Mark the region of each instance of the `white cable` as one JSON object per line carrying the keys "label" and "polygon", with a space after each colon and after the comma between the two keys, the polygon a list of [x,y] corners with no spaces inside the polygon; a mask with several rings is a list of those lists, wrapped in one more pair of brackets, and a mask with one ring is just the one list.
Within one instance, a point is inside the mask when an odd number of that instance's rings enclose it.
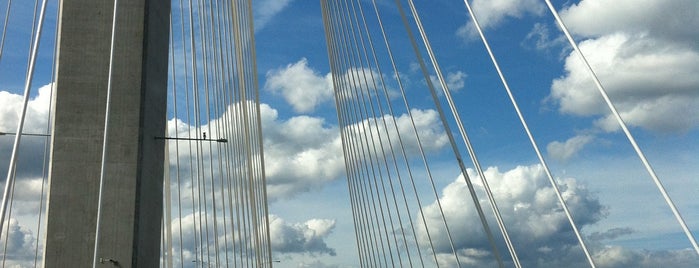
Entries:
{"label": "white cable", "polygon": [[96,268],[99,260],[102,259],[98,256],[100,235],[102,205],[102,201],[104,187],[104,183],[106,175],[107,151],[108,147],[108,140],[110,115],[113,71],[116,29],[116,26],[119,0],[114,0],[113,15],[111,34],[110,54],[106,100],[104,123],[103,143],[102,150],[102,156],[100,168],[97,214],[96,220],[95,233],[93,257],[93,268]]}
{"label": "white cable", "polygon": [[[383,138],[379,137],[379,147],[381,149],[383,164],[386,170],[387,179],[392,196],[398,222],[398,228],[404,230],[404,224],[395,191],[395,187],[393,183],[394,178],[391,174],[391,169],[396,172],[396,179],[399,184],[410,225],[414,236],[414,226],[412,223],[412,218],[406,197],[404,185],[403,185],[398,164],[395,158],[395,152],[390,135],[386,135],[387,142],[384,144]],[[377,117],[381,117],[382,126],[386,133],[389,133],[389,129],[387,119],[384,115],[385,113],[381,104],[379,94],[373,96],[376,101],[376,105],[378,109],[378,116],[374,110],[374,103],[371,99],[371,89],[367,89],[367,93],[371,106],[374,123],[374,127],[379,134],[381,132]],[[367,41],[373,46],[367,26],[362,28],[357,15],[358,10],[364,23],[364,16],[360,2],[357,2],[357,8],[352,3],[352,12],[357,27],[365,33],[367,37]],[[368,56],[369,52],[363,35],[359,34],[360,42],[367,69],[372,70],[371,62]],[[403,244],[407,258],[408,266],[414,266],[412,261],[407,238],[405,232],[400,232]],[[374,89],[380,89],[373,71],[369,71],[369,78],[364,77],[364,81],[368,88],[368,81],[371,81]],[[386,144],[388,145],[388,150],[393,161],[393,169],[390,168],[388,161],[389,157],[386,152]],[[402,267],[402,257],[399,249],[399,261]],[[395,240],[396,248],[400,248],[399,242]],[[383,78],[379,75],[382,85],[385,86]],[[375,68],[381,73],[377,63]],[[366,77],[366,72],[363,66],[362,70]],[[371,50],[372,54],[375,51]],[[375,58],[375,55],[371,54]]]}
{"label": "white cable", "polygon": [[504,86],[520,120],[531,142],[543,168],[547,175],[552,186],[556,192],[557,196],[572,227],[580,244],[584,251],[589,263],[594,267],[594,263],[589,253],[582,237],[579,233],[577,226],[573,220],[561,195],[557,185],[553,179],[550,170],[543,157],[523,116],[506,80],[492,51],[477,20],[476,16],[467,0],[464,0],[465,4],[488,53]]}
{"label": "white cable", "polygon": [[2,34],[0,38],[0,59],[1,61],[4,49],[4,47],[5,39],[7,31],[7,26],[9,21],[9,17],[10,13],[12,0],[8,0],[8,3],[4,21],[2,32]]}
{"label": "white cable", "polygon": [[[420,136],[418,135],[408,101],[406,97],[405,88],[399,72],[397,66],[386,31],[377,6],[376,1],[372,0],[373,9],[376,15],[377,21],[387,52],[393,71],[397,81],[403,102],[406,108],[406,112],[411,119],[412,129],[419,146],[421,155],[424,163],[426,163],[424,159],[425,157],[422,149]],[[394,127],[396,130],[405,166],[409,176],[415,197],[419,212],[421,221],[431,250],[433,252],[432,256],[435,263],[439,268],[439,263],[437,257],[433,240],[427,222],[421,199],[419,197],[413,174],[409,164],[405,146],[402,140],[396,120],[393,120]],[[389,101],[389,111],[394,118],[396,117],[392,107]],[[386,99],[390,100],[389,93],[384,86],[384,94]],[[434,200],[439,201],[438,197]]]}
{"label": "white cable", "polygon": [[[172,94],[174,121],[175,152],[176,180],[178,201],[177,199],[178,219],[179,251],[180,267],[184,267],[183,250],[182,213],[182,203],[180,167],[180,159],[178,135],[179,130],[178,128],[177,89],[177,73],[175,67],[176,63],[174,34],[172,14],[171,13],[170,22],[170,58],[171,62],[170,64],[171,70],[170,68],[173,83],[172,88]],[[168,150],[165,154],[169,154]],[[169,164],[169,160],[165,162]],[[183,39],[184,35],[180,38]],[[182,19],[181,23],[184,23]],[[166,134],[168,133],[166,129]]]}
{"label": "white cable", "polygon": [[[169,268],[173,268],[173,259],[172,254],[173,250],[172,239],[172,223],[171,212],[172,208],[171,191],[171,181],[169,169],[169,141],[165,140],[164,143],[164,159],[163,163],[164,175],[163,185],[164,197],[164,203],[163,210],[164,208],[163,223],[165,228],[164,233],[164,247],[162,251],[166,257],[162,259],[165,263],[165,267]],[[164,133],[167,135],[167,126]]]}
{"label": "white cable", "polygon": [[[37,25],[37,14],[39,6],[39,1],[35,0],[32,15],[33,13],[31,28],[32,30],[30,34],[29,54],[27,58],[31,58],[31,54],[35,43],[32,38],[34,35]],[[5,237],[4,242],[2,261],[0,263],[1,266],[4,267],[6,262],[7,254],[7,247],[9,240],[10,225],[8,225],[5,231],[8,236]],[[6,211],[7,216],[12,217],[12,210],[14,202],[14,196],[16,187],[17,186],[13,184],[10,190],[9,201],[9,208],[7,212]],[[29,69],[26,70],[25,77],[29,75]],[[13,174],[13,180],[16,180],[16,174]],[[27,135],[26,133],[21,135]],[[1,41],[4,42],[4,40]]]}
{"label": "white cable", "polygon": [[[459,114],[441,70],[435,56],[430,43],[423,28],[422,23],[412,0],[409,0],[410,7],[431,61],[453,116],[468,152],[480,178],[489,201],[498,226],[505,241],[513,262],[516,267],[521,267],[520,262],[508,233],[495,199],[491,189],[483,171]],[[502,268],[503,264],[497,249],[493,244],[493,248],[499,264]],[[467,183],[470,181],[469,175],[463,171],[463,176]],[[492,237],[487,228],[486,233]]]}
{"label": "white cable", "polygon": [[[450,143],[460,169],[461,173],[464,174],[465,181],[483,228],[485,232],[499,266],[499,267],[503,267],[504,265],[496,245],[491,231],[486,219],[472,183],[467,177],[466,169],[456,145],[453,135],[447,122],[446,117],[428,73],[412,32],[408,25],[406,16],[398,0],[395,0],[397,5],[410,40],[413,49],[424,77],[443,126]],[[453,242],[450,242],[454,251],[454,255],[458,265],[460,263],[456,250],[454,249]]]}
{"label": "white cable", "polygon": [[[42,227],[42,221],[44,213],[44,205],[47,200],[45,195],[48,177],[48,169],[41,172],[43,177],[42,182],[40,201],[39,214],[37,222],[37,236],[35,248],[34,267],[36,268],[38,264],[40,240]],[[51,89],[49,105],[49,110],[52,110],[54,105],[54,101],[53,97],[56,90],[56,85],[55,81],[57,74],[57,70],[58,40],[58,35],[59,23],[56,23],[54,33],[55,33],[54,42],[51,81]],[[47,140],[45,144],[44,157],[43,163],[46,169],[50,160],[51,141]],[[51,133],[53,117],[52,113],[49,113],[46,128],[48,133]],[[56,9],[56,18],[58,18],[60,13],[60,9]]]}

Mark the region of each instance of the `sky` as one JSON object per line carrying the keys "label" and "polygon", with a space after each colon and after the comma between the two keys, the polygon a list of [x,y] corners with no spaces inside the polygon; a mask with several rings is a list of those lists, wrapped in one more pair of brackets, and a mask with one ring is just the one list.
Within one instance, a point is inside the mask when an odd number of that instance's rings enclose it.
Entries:
{"label": "sky", "polygon": [[[698,267],[699,260],[637,156],[609,112],[587,72],[566,41],[543,1],[473,0],[472,6],[539,146],[569,202],[569,206],[599,267]],[[270,216],[271,243],[276,267],[359,267],[358,255],[321,11],[318,0],[259,0],[253,4],[262,125]],[[699,135],[699,3],[693,0],[662,1],[554,0],[555,6],[693,233],[699,234]],[[429,38],[499,206],[504,208],[503,216],[525,267],[586,267],[586,261],[554,196],[551,188],[462,1],[415,1]],[[463,242],[458,248],[474,267],[492,267],[493,263],[462,177],[449,152],[445,136],[408,43],[404,38],[392,0],[376,0],[387,21],[386,30],[396,31],[396,52],[399,70],[418,109],[420,132],[430,133],[427,146],[435,166],[437,190],[449,222],[455,222],[454,237]],[[16,220],[11,222],[8,248],[20,265],[33,258],[36,232],[30,215],[39,209],[36,198],[41,191],[41,159],[45,148],[42,138],[23,138],[19,167]],[[26,62],[29,26],[10,27],[0,63],[0,131],[11,132],[16,128]],[[46,132],[50,86],[51,33],[42,42],[39,68],[33,84],[26,132],[39,133]],[[0,162],[8,163],[13,139],[0,135]],[[433,199],[423,205],[429,225],[438,218]],[[13,15],[31,11],[31,7],[13,6]],[[440,264],[451,266],[448,254],[440,254]],[[47,19],[55,18],[55,6],[50,6]],[[469,165],[470,177],[478,177]],[[368,10],[372,1],[361,2]],[[0,167],[5,175],[7,164]]]}

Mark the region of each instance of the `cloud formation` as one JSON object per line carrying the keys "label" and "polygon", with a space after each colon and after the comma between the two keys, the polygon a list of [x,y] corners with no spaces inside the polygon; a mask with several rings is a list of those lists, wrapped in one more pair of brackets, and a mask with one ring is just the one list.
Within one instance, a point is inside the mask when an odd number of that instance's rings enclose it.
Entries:
{"label": "cloud formation", "polygon": [[[366,119],[361,122],[346,127],[346,133],[348,142],[357,143],[359,148],[370,148],[369,152],[376,155],[380,158],[384,157],[381,153],[382,150],[388,152],[392,150],[399,151],[398,148],[404,148],[407,155],[416,155],[420,153],[420,145],[425,152],[433,152],[445,147],[448,143],[448,137],[444,131],[437,112],[431,109],[411,109],[410,114],[405,113],[395,117],[387,115],[377,118],[372,118]],[[417,135],[414,134],[417,129]]]}
{"label": "cloud formation", "polygon": [[[464,72],[460,71],[454,72],[448,72],[445,78],[445,81],[450,91],[457,92],[464,88],[467,76]],[[443,94],[443,90],[437,76],[435,75],[430,75],[430,79],[432,83],[436,88],[439,94]]]}
{"label": "cloud formation", "polygon": [[[24,126],[23,133],[40,134],[46,134],[48,125],[51,96],[51,84],[40,87],[36,93],[29,99]],[[22,136],[20,149],[17,162],[17,176],[19,179],[31,177],[41,176],[42,168],[41,162],[36,159],[42,159],[44,154],[46,137]],[[18,121],[22,108],[23,96],[6,91],[0,91],[0,132],[11,133],[16,132]],[[0,151],[5,153],[0,154],[0,171],[5,177],[7,170],[14,142],[15,135],[4,135],[0,137]]]}
{"label": "cloud formation", "polygon": [[568,139],[564,142],[554,141],[548,144],[546,148],[549,156],[555,159],[564,161],[569,159],[577,154],[583,147],[589,143],[594,140],[594,136],[590,135],[578,135]]}
{"label": "cloud formation", "polygon": [[[276,110],[263,103],[261,107],[265,153],[265,164],[268,186],[268,195],[270,199],[287,198],[299,193],[320,187],[329,182],[342,178],[345,174],[345,164],[339,130],[336,126],[330,126],[321,117],[297,116],[284,120],[279,119]],[[367,148],[373,148],[373,143],[377,146],[383,145],[385,150],[389,150],[389,144],[398,149],[401,139],[408,155],[419,153],[417,140],[412,125],[413,121],[420,136],[423,148],[427,151],[435,151],[445,147],[448,143],[448,139],[441,126],[437,112],[433,110],[424,110],[414,109],[412,111],[413,120],[406,114],[402,114],[395,117],[385,115],[380,118],[373,118],[364,120],[346,127],[347,134],[355,136],[355,141],[363,143],[370,142]],[[365,136],[374,140],[366,140]],[[398,139],[399,132],[402,138]],[[384,122],[388,128],[384,128]]]}
{"label": "cloud formation", "polygon": [[[520,18],[528,14],[541,15],[545,10],[545,6],[541,1],[531,0],[514,1],[508,0],[496,0],[492,1],[484,0],[473,0],[471,3],[472,8],[478,20],[479,24],[484,30],[495,28],[501,24],[507,18]],[[466,40],[474,40],[479,36],[473,23],[470,19],[466,24],[458,29],[456,34]]]}
{"label": "cloud formation", "polygon": [[264,28],[274,17],[276,15],[286,8],[293,0],[259,0],[255,1],[252,1],[253,5],[255,31],[258,31]]}
{"label": "cloud formation", "polygon": [[293,108],[297,113],[304,113],[313,112],[321,103],[333,101],[333,89],[332,78],[330,74],[323,76],[319,74],[308,66],[308,61],[304,58],[297,62],[275,70],[268,71],[266,75],[266,80],[264,89],[275,94],[281,95]]}
{"label": "cloud formation", "polygon": [[[488,180],[510,235],[522,260],[532,265],[539,260],[554,261],[563,256],[570,255],[570,250],[578,250],[577,241],[573,235],[566,217],[561,209],[552,187],[550,186],[543,170],[540,165],[520,166],[501,173],[497,167],[488,168],[484,173]],[[468,197],[469,192],[462,176],[444,188],[440,199],[443,209],[459,254],[471,262],[482,264],[489,263],[494,260],[474,206]],[[591,194],[585,186],[580,184],[574,178],[558,179],[559,186],[570,210],[579,226],[589,225],[598,221],[604,214],[604,209],[597,198]],[[435,249],[446,264],[450,262],[451,249],[444,231],[440,231],[441,219],[437,205],[434,203],[424,208],[428,226],[435,242]],[[472,169],[468,173],[476,185],[480,186],[478,175]],[[427,243],[425,231],[421,231],[418,235],[423,244]],[[481,191],[481,205],[485,208],[490,207]],[[497,228],[493,223],[490,228]],[[491,218],[489,222],[496,222]]]}
{"label": "cloud formation", "polygon": [[551,29],[546,23],[535,23],[532,29],[521,43],[524,48],[531,49],[535,49],[542,52],[550,53],[553,51],[561,50],[558,55],[559,58],[563,59],[570,51],[566,45],[567,41],[564,35],[560,34],[558,29]]}
{"label": "cloud formation", "polygon": [[335,227],[335,220],[323,219],[311,219],[303,223],[295,223],[291,224],[275,215],[270,215],[269,217],[271,246],[274,251],[280,253],[297,253],[320,254],[327,254],[334,257],[336,254],[335,250],[329,247],[324,240],[332,232]]}
{"label": "cloud formation", "polygon": [[344,161],[338,129],[327,124],[321,117],[298,116],[283,120],[279,119],[276,110],[267,105],[261,105],[262,122],[265,153],[265,169],[268,183],[267,187],[269,199],[284,198],[319,187],[344,175]]}
{"label": "cloud formation", "polygon": [[[2,230],[3,246],[2,247],[6,255],[8,261],[3,264],[9,267],[24,267],[33,266],[37,241],[32,231],[20,224],[18,220],[12,218],[6,223],[8,224],[7,229]],[[3,243],[7,238],[7,244]]]}
{"label": "cloud formation", "polygon": [[[560,10],[561,17],[571,32],[580,40],[578,44],[626,125],[655,133],[670,134],[684,134],[699,127],[699,89],[699,47],[696,41],[699,35],[699,3],[691,0],[672,1],[652,0],[635,1],[583,0]],[[546,100],[556,104],[559,113],[594,119],[589,132],[592,138],[602,132],[615,132],[620,130],[619,123],[605,103],[586,67],[575,52],[564,48],[564,74],[552,81],[550,93]],[[576,135],[564,143],[556,141],[548,145],[549,155],[555,158],[564,159],[571,157],[589,143],[589,140]],[[537,47],[547,48],[558,46],[561,37],[551,38],[545,36],[537,42]],[[535,27],[530,37],[536,39],[536,31],[543,32]]]}
{"label": "cloud formation", "polygon": [[[699,79],[696,75],[699,71],[699,52],[681,44],[669,42],[644,35],[629,35],[622,32],[584,41],[579,45],[619,111],[627,124],[658,132],[685,132],[692,128],[699,126],[699,110],[694,108],[699,101]],[[615,119],[610,115],[607,108],[592,81],[586,68],[575,54],[570,54],[565,61],[565,75],[553,81],[550,96],[558,105],[561,113],[583,116],[601,116],[594,124],[605,131],[614,131],[618,129]]]}
{"label": "cloud formation", "polygon": [[673,1],[651,0],[583,0],[560,11],[561,16],[568,27],[573,33],[587,37],[597,37],[619,32],[632,33],[646,33],[651,37],[679,42],[687,42],[697,48],[696,38],[699,33],[699,2],[691,0],[677,0]]}
{"label": "cloud formation", "polygon": [[[40,87],[34,97],[30,98],[28,105],[24,128],[24,132],[29,133],[45,133],[48,119],[49,106],[51,99],[51,84]],[[11,93],[7,91],[0,91],[0,131],[7,132],[14,132],[17,127],[19,117],[22,107],[23,95]]]}
{"label": "cloud formation", "polygon": [[600,267],[611,267],[615,268],[634,267],[669,267],[686,268],[697,267],[699,264],[699,258],[697,258],[696,252],[690,249],[682,250],[644,251],[636,251],[618,246],[608,246],[601,249],[594,254],[596,264]]}
{"label": "cloud formation", "polygon": [[[489,183],[515,248],[524,267],[589,267],[580,247],[549,183],[541,166],[537,165],[521,166],[502,172],[496,167],[490,167],[484,172]],[[460,259],[463,267],[490,267],[497,266],[486,238],[462,176],[459,177],[443,189],[440,199]],[[633,233],[632,228],[620,227],[601,232],[592,233],[585,239],[592,251],[595,262],[601,267],[693,267],[699,264],[699,259],[691,249],[681,250],[634,250],[617,246],[604,245],[605,241]],[[578,227],[583,229],[596,223],[606,216],[606,209],[594,194],[583,184],[573,178],[558,178],[557,183]],[[423,207],[440,265],[448,267],[457,267],[451,251],[436,203]],[[469,169],[468,172],[479,193],[481,205],[485,208],[489,206],[476,172]],[[428,242],[423,223],[419,222],[418,238],[423,246],[427,246]],[[501,238],[497,238],[505,262],[510,261]],[[498,233],[494,218],[489,216],[489,222],[494,233]]]}
{"label": "cloud formation", "polygon": [[[694,74],[699,73],[699,48],[696,44],[696,39],[699,35],[699,3],[691,0],[674,1],[670,3],[658,0],[632,1],[584,0],[561,11],[561,15],[572,33],[590,38],[582,41],[579,45],[627,124],[656,132],[668,133],[685,132],[699,125],[699,110],[694,108],[699,101],[699,78]],[[594,125],[605,131],[615,131],[619,129],[615,120],[609,113],[583,64],[572,52],[565,60],[565,75],[553,81],[550,98],[559,103],[559,112],[581,116],[599,116]]]}

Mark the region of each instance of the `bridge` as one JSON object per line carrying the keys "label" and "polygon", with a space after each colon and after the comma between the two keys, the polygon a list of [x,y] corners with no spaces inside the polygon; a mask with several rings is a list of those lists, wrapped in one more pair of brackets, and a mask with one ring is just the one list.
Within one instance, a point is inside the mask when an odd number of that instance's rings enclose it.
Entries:
{"label": "bridge", "polygon": [[[14,129],[0,129],[7,146],[0,152],[7,160],[0,224],[4,246],[2,266],[87,267],[291,267],[277,252],[294,252],[279,245],[296,243],[299,248],[318,246],[317,254],[338,254],[317,238],[330,232],[334,222],[310,219],[291,236],[279,233],[294,227],[269,211],[271,202],[284,202],[289,184],[268,181],[269,174],[297,172],[299,177],[322,173],[292,168],[288,164],[314,162],[306,168],[323,170],[329,161],[341,162],[356,251],[356,267],[552,267],[557,265],[608,267],[609,246],[594,237],[610,235],[612,231],[633,232],[622,228],[603,233],[582,231],[582,227],[604,216],[603,204],[588,194],[584,185],[551,166],[551,142],[546,156],[539,135],[522,106],[521,89],[513,85],[485,29],[489,22],[472,9],[478,1],[459,3],[469,20],[472,41],[481,45],[517,128],[516,134],[531,150],[535,162],[503,172],[483,164],[477,147],[458,93],[458,73],[446,71],[440,64],[440,51],[434,48],[422,4],[414,1],[322,1],[312,4],[320,13],[330,74],[316,83],[329,83],[337,121],[337,141],[303,140],[287,144],[267,144],[265,135],[302,136],[317,122],[300,116],[276,133],[265,132],[264,125],[273,113],[261,100],[257,58],[264,52],[257,47],[252,1],[143,1],[40,0],[33,4],[7,1],[1,43],[9,42],[21,32],[30,37],[26,57],[0,47],[0,64],[14,64],[19,57],[27,64],[13,75],[23,77],[21,101],[17,101]],[[653,186],[656,199],[681,234],[684,247],[679,253],[690,267],[698,262],[699,248],[685,216],[696,213],[676,205],[634,135],[634,131],[595,68],[561,18],[560,8],[547,0],[538,4],[562,32],[560,40],[570,46],[568,59],[579,65],[605,116],[604,123],[632,150],[646,183]],[[303,146],[302,142],[323,144],[284,161],[268,161],[268,146]],[[521,236],[521,232],[543,232],[554,228],[567,248],[558,248]],[[14,234],[22,233],[21,223],[32,228],[32,234],[19,239],[32,246],[30,255],[17,255]],[[265,88],[277,91],[273,78],[285,75],[281,69],[267,73]],[[574,263],[547,263],[552,254],[570,254]],[[333,148],[340,154],[337,158],[314,159],[312,154]],[[26,144],[41,152],[39,160],[26,158]],[[281,93],[286,98],[304,98],[306,89]],[[456,181],[445,183],[443,169],[455,172]],[[38,124],[27,115],[38,110],[45,111]],[[533,189],[531,197],[516,192],[522,184]],[[291,106],[295,112],[313,109],[313,99],[308,106]],[[32,97],[46,99],[41,105],[30,104]],[[289,68],[303,68],[308,62],[303,60]],[[531,209],[544,201],[548,209]]]}

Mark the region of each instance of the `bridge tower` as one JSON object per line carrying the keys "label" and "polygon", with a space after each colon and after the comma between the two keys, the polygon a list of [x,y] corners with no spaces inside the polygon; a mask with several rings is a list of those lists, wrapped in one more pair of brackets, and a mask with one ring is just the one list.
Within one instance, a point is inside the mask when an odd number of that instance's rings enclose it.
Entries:
{"label": "bridge tower", "polygon": [[[165,134],[166,120],[167,78],[170,1],[144,0],[122,0],[116,9],[111,102],[107,148],[101,224],[97,256],[106,260],[97,267],[158,267],[159,259],[163,190],[164,142],[153,138]],[[90,267],[93,260],[102,151],[109,72],[114,1],[74,0],[60,0],[58,61],[50,173],[49,178],[50,186],[47,231],[44,253],[44,267]]]}

